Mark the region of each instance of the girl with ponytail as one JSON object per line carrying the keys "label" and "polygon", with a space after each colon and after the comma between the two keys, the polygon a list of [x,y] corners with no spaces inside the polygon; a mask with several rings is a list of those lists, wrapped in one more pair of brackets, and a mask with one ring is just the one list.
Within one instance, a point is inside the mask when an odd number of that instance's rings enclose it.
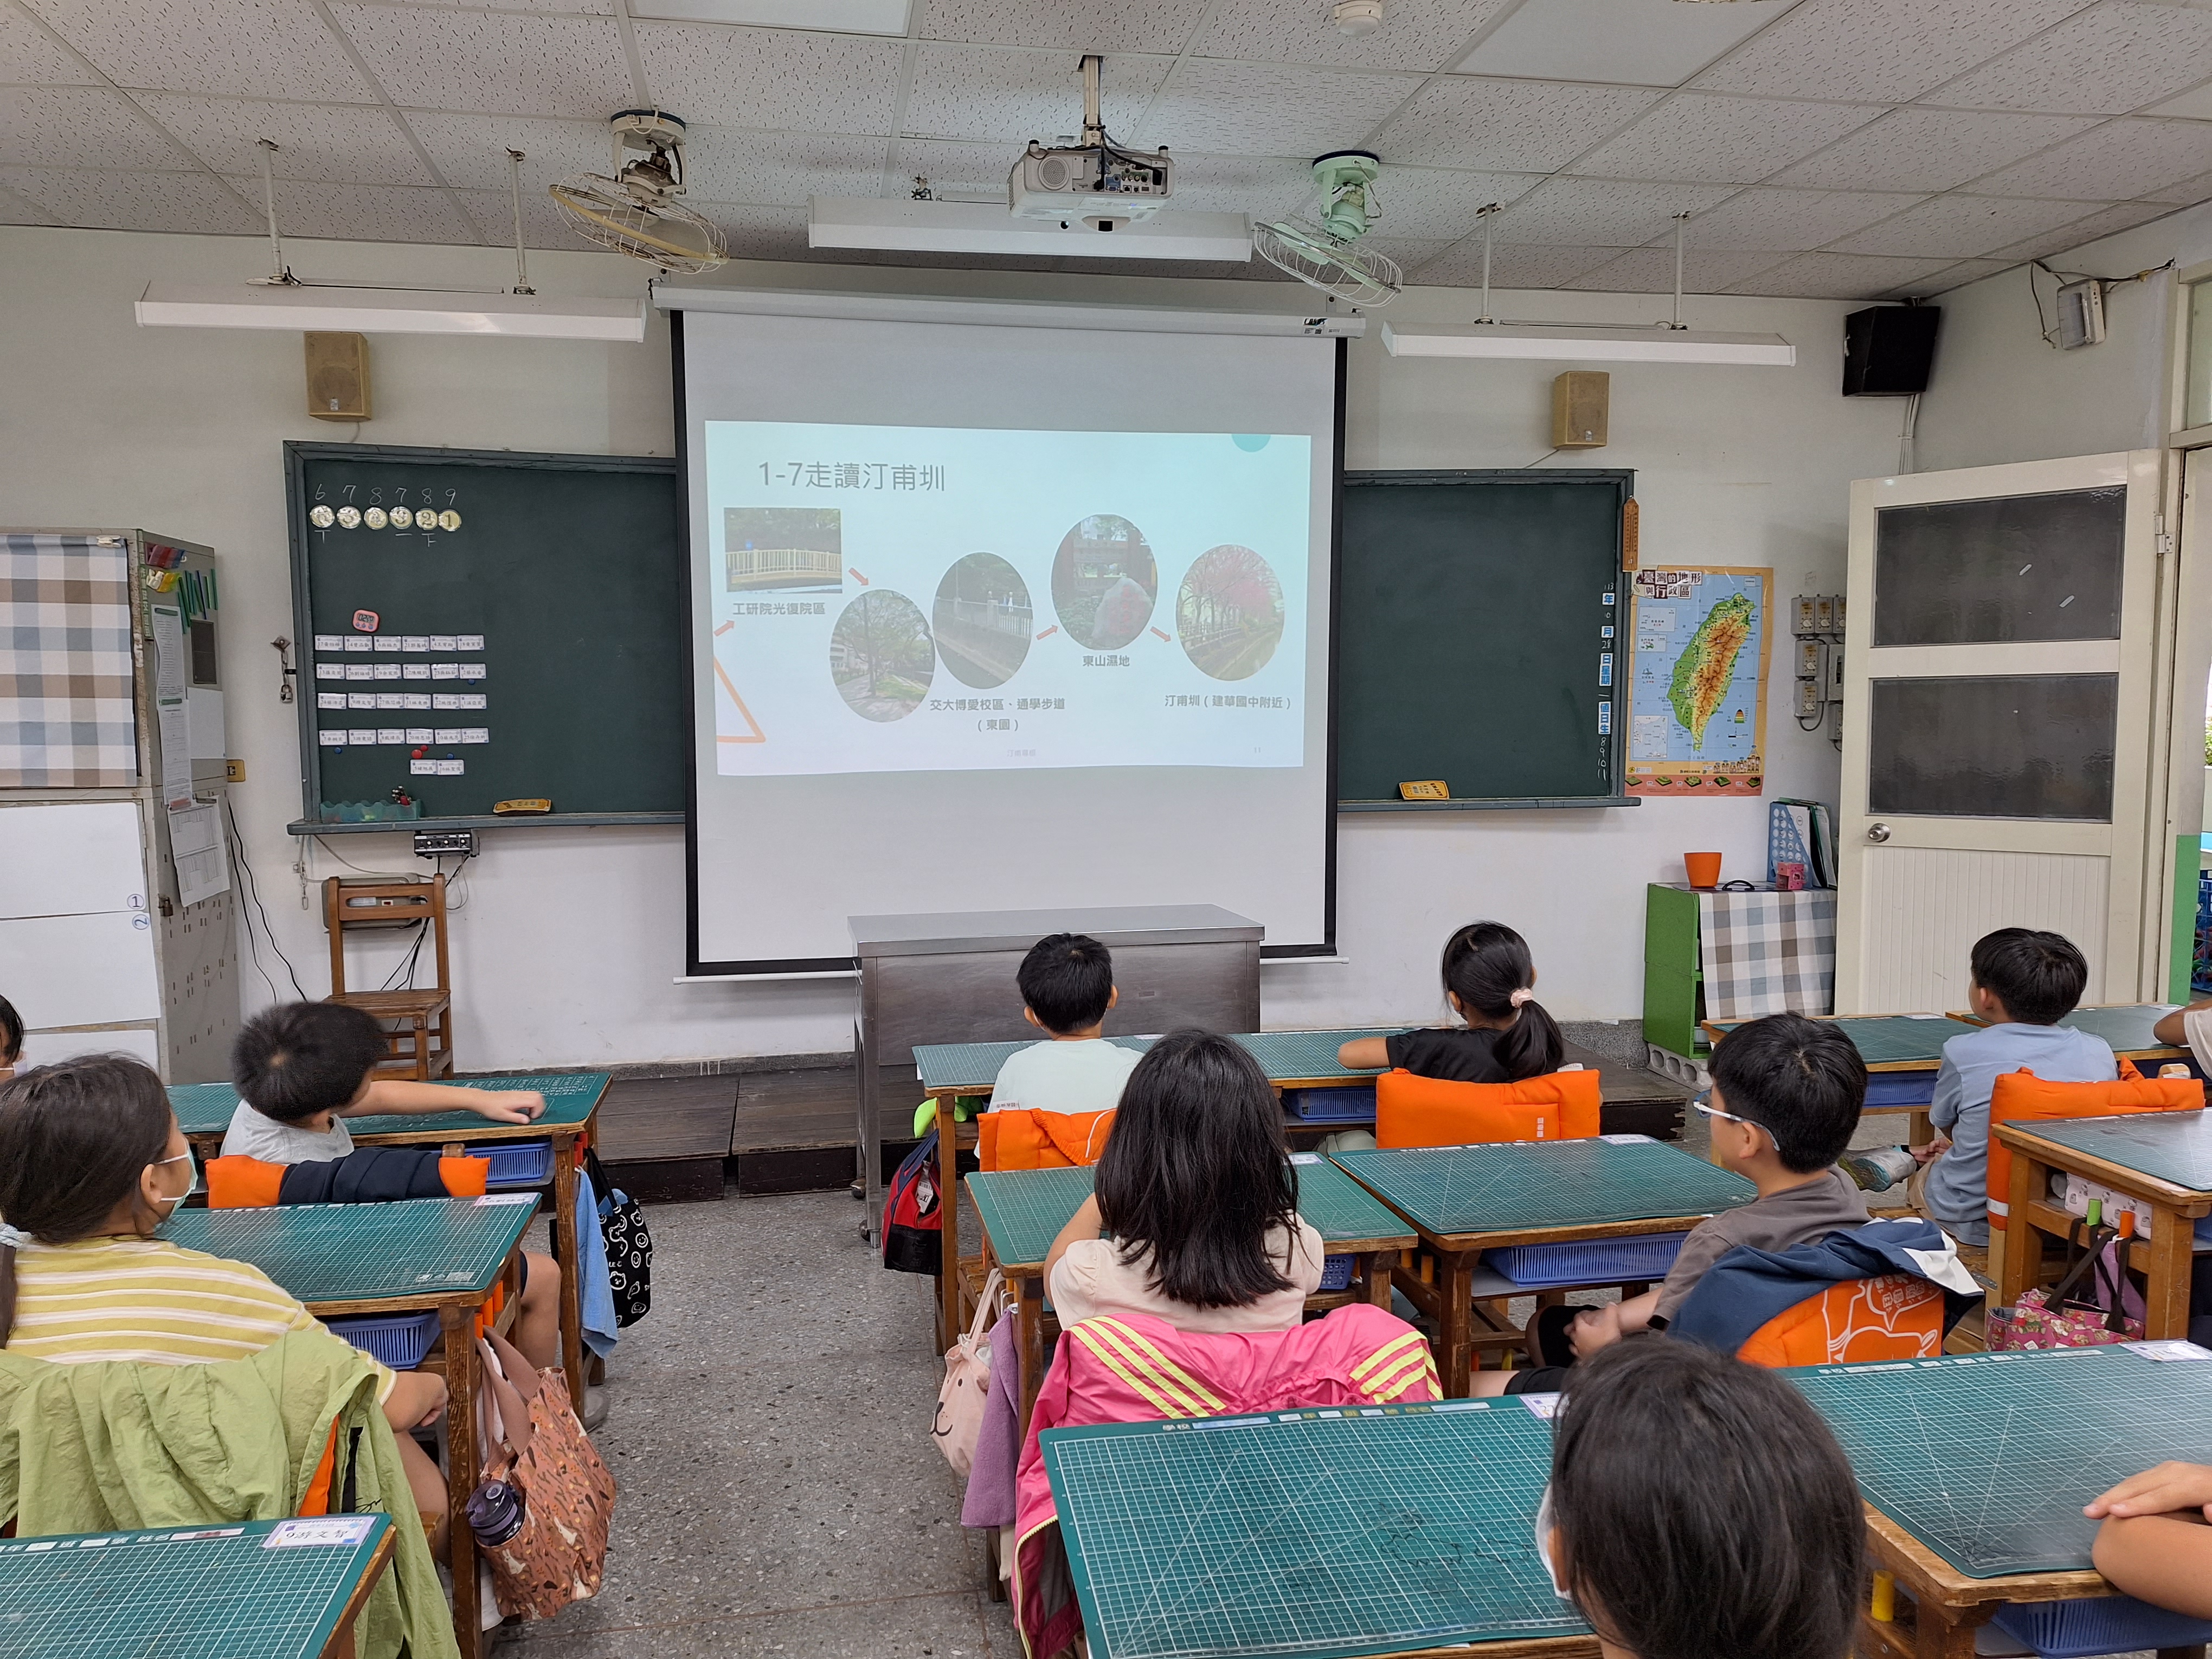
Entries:
{"label": "girl with ponytail", "polygon": [[1515,930],[1500,923],[1480,921],[1455,930],[1444,945],[1440,967],[1446,1002],[1465,1023],[1462,1027],[1408,1030],[1384,1038],[1363,1038],[1346,1042],[1340,1048],[1339,1062],[1352,1070],[1401,1067],[1420,1076],[1475,1083],[1508,1083],[1559,1070],[1564,1060],[1564,1042],[1558,1024],[1533,996],[1535,972],[1527,943]]}

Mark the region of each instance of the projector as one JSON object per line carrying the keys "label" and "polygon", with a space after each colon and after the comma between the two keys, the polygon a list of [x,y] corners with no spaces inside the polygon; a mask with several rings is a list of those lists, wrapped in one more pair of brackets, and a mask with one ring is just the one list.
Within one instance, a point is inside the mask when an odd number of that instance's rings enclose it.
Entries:
{"label": "projector", "polygon": [[1032,141],[1009,175],[1009,206],[1015,216],[1058,222],[1065,227],[1079,220],[1097,231],[1109,232],[1124,224],[1149,218],[1166,206],[1172,190],[1172,162],[1166,149],[1140,153],[1104,144],[1048,148]]}

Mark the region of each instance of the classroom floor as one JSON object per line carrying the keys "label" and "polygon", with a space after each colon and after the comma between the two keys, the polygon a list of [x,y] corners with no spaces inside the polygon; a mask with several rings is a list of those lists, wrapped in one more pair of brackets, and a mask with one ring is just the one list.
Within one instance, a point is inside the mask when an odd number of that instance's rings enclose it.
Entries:
{"label": "classroom floor", "polygon": [[884,1271],[858,1235],[860,1206],[842,1192],[653,1206],[648,1214],[655,1246],[653,1312],[625,1334],[609,1364],[610,1416],[594,1438],[620,1484],[605,1584],[598,1599],[505,1635],[498,1650],[514,1659],[691,1659],[691,1656],[820,1656],[822,1659],[1018,1659],[1021,1649],[1005,1604],[986,1600],[981,1544],[957,1524],[962,1486],[928,1437],[941,1364],[933,1355],[926,1279]]}

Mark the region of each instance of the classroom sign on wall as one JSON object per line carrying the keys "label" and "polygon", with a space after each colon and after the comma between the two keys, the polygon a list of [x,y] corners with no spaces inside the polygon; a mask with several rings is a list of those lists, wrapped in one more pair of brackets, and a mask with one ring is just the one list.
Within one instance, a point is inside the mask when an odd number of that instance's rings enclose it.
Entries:
{"label": "classroom sign on wall", "polygon": [[1759,795],[1762,787],[1771,568],[1710,567],[1638,570],[1633,574],[1627,788],[1631,795],[1691,797]]}

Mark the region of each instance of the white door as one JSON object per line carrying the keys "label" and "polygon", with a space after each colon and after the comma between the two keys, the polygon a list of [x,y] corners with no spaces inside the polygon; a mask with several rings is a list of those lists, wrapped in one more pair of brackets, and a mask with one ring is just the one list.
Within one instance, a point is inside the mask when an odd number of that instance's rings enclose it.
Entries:
{"label": "white door", "polygon": [[1836,1010],[1840,1013],[1941,1012],[1965,1008],[1970,949],[1981,934],[2007,925],[2057,930],[2079,945],[2090,965],[2085,1003],[2134,1001],[2157,994],[2143,979],[2146,884],[2156,888],[2160,872],[2147,858],[2159,533],[2160,453],[2146,451],[1859,481],[1852,484],[1840,805]]}

